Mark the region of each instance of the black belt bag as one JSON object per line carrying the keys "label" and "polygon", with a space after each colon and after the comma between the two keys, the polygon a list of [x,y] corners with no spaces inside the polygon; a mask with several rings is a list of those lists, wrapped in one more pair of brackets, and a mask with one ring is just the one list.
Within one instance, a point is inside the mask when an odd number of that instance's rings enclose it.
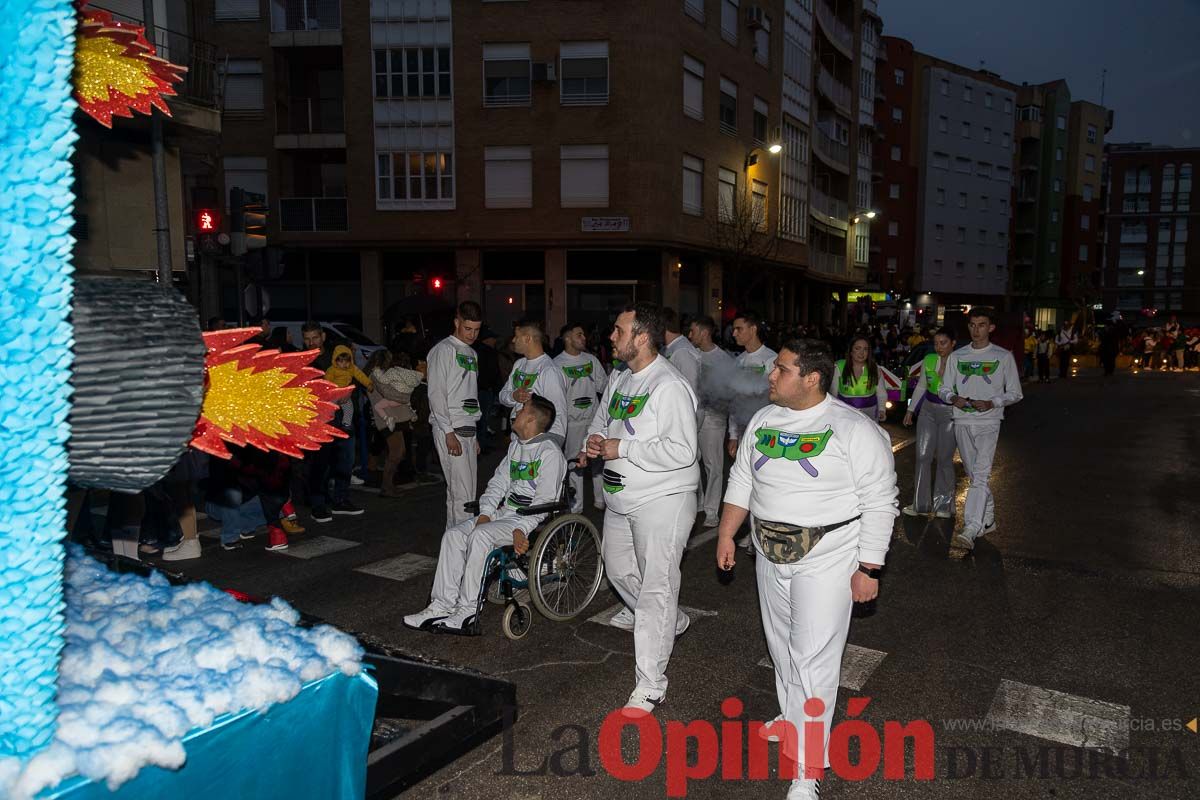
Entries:
{"label": "black belt bag", "polygon": [[753,519],[752,531],[762,551],[769,561],[776,564],[796,564],[811,551],[825,535],[860,519],[860,514],[852,518],[841,522],[822,526],[797,526],[784,523]]}

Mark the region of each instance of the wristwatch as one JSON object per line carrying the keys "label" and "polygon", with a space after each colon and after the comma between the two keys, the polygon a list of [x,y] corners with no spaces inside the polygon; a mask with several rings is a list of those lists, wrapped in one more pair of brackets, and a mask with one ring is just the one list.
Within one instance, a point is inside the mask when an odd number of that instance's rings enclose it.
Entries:
{"label": "wristwatch", "polygon": [[882,568],[869,568],[861,564],[858,567],[858,571],[864,573],[870,578],[878,580],[882,572]]}

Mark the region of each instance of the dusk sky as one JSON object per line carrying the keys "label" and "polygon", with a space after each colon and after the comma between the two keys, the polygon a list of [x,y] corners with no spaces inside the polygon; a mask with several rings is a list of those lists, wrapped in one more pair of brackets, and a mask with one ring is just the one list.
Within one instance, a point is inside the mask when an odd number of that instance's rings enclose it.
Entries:
{"label": "dusk sky", "polygon": [[1004,2],[933,0],[879,0],[885,34],[910,40],[917,50],[976,69],[982,58],[986,67],[1012,83],[1040,83],[1061,77],[1067,80],[1073,99],[1101,102],[1101,69],[1108,69],[1104,104],[1115,111],[1115,126],[1105,139],[1110,142],[1149,141],[1159,145],[1199,147],[1200,139],[1200,3],[1196,0],[1093,0],[1008,0]]}

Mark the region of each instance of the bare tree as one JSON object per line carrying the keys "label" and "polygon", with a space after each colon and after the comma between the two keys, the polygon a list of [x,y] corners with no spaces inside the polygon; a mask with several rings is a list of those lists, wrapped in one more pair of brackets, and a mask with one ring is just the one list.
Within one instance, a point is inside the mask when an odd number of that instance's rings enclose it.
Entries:
{"label": "bare tree", "polygon": [[738,296],[736,300],[739,305],[744,305],[751,293],[768,275],[767,265],[775,260],[780,242],[777,232],[770,229],[765,199],[756,197],[747,185],[744,191],[733,191],[729,196],[719,196],[716,210],[708,215],[707,223],[709,244],[719,257],[724,273],[737,276]]}

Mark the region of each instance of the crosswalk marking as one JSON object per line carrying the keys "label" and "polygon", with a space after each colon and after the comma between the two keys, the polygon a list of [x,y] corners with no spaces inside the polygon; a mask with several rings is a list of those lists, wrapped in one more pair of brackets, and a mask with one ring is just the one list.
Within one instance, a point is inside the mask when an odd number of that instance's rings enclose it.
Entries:
{"label": "crosswalk marking", "polygon": [[1127,706],[1078,696],[1008,680],[1002,680],[986,717],[994,727],[1021,733],[1072,746],[1106,750],[1115,754],[1128,748],[1131,708]]}
{"label": "crosswalk marking", "polygon": [[[888,653],[847,643],[841,666],[839,685],[843,688],[855,691],[861,691],[872,674],[885,658]],[[774,665],[768,655],[758,662],[759,666],[773,669]]]}
{"label": "crosswalk marking", "polygon": [[413,553],[407,553],[402,555],[357,567],[354,571],[397,581],[404,581],[419,575],[435,571],[437,562],[436,558]]}
{"label": "crosswalk marking", "polygon": [[[625,606],[620,603],[609,607],[589,618],[589,622],[605,625],[610,625],[611,621]],[[681,605],[678,608],[694,620],[703,617],[713,617],[717,616],[717,612],[708,610],[697,609]]]}
{"label": "crosswalk marking", "polygon": [[295,543],[291,543],[288,549],[280,552],[296,558],[309,559],[326,555],[359,546],[360,542],[325,536],[318,536],[311,538],[306,538]]}

